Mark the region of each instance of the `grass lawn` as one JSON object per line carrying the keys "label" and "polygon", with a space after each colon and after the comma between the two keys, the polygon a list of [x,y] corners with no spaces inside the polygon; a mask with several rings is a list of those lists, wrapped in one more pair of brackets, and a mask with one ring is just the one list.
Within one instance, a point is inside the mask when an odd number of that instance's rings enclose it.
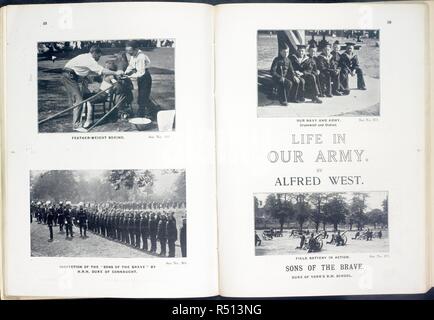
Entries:
{"label": "grass lawn", "polygon": [[[105,238],[88,231],[87,238],[80,238],[79,228],[73,226],[74,237],[67,240],[65,231],[60,232],[58,226],[53,228],[54,241],[49,243],[49,230],[47,226],[34,221],[31,225],[31,255],[34,257],[95,257],[118,258],[158,258],[158,256],[151,254]],[[181,257],[181,250],[179,246],[179,241],[177,241],[175,249],[175,257]],[[160,246],[157,241],[157,253],[160,253]],[[150,242],[148,238],[148,246]],[[168,253],[168,248],[165,249]]]}
{"label": "grass lawn", "polygon": [[[332,234],[329,229],[329,239],[323,239],[323,247],[321,251],[316,254],[336,254],[359,253],[387,253],[389,250],[388,230],[382,230],[383,236],[381,239],[375,237],[372,241],[360,240],[352,240],[356,232],[357,231],[347,231],[345,234],[348,239],[346,246],[337,246],[333,244],[327,244],[326,242],[330,239]],[[271,240],[262,240],[262,234],[263,230],[256,230],[256,231],[262,241],[261,245],[255,247],[255,255],[301,255],[308,254],[306,250],[295,249],[300,243],[300,238],[294,237],[289,237],[289,231],[284,230],[282,237],[276,237]],[[379,229],[373,231],[377,233]]]}

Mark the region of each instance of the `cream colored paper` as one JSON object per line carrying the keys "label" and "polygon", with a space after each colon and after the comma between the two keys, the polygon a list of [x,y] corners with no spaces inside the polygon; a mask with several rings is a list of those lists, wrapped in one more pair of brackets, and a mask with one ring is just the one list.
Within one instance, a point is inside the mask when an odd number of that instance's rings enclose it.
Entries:
{"label": "cream colored paper", "polygon": [[[219,234],[220,294],[230,296],[278,296],[406,293],[425,292],[428,287],[427,269],[428,265],[426,233],[425,176],[426,172],[425,117],[425,105],[428,88],[426,5],[387,4],[292,5],[268,4],[236,5],[218,6],[216,12],[216,88]],[[278,29],[380,29],[380,58],[381,104],[379,117],[339,117],[337,127],[312,128],[299,126],[298,118],[257,118],[257,70],[256,65],[257,31]],[[349,253],[347,258],[333,258],[332,263],[340,264],[363,263],[363,270],[349,272],[350,278],[321,278],[293,279],[292,275],[325,275],[331,272],[285,272],[286,266],[315,264],[319,266],[321,262],[308,257],[330,257],[325,253],[292,255],[255,256],[254,233],[253,194],[264,192],[308,192],[313,191],[389,191],[389,219],[390,249],[388,254],[375,254]],[[347,137],[346,149],[364,149],[368,160],[360,163],[315,163],[313,155],[319,150],[336,149],[329,139],[322,145],[293,146],[290,142],[290,134],[320,133],[327,137],[334,133],[344,133]],[[266,160],[269,150],[288,150],[303,149],[306,159],[305,163],[271,163]],[[292,177],[320,176],[324,182],[317,186],[275,187],[275,179],[283,176]],[[364,184],[353,186],[332,186],[325,181],[329,175],[361,175]],[[309,258],[300,261],[299,256]]]}
{"label": "cream colored paper", "polygon": [[[188,297],[214,295],[218,293],[217,275],[216,214],[213,91],[213,7],[205,5],[141,3],[98,3],[98,4],[7,7],[5,73],[7,75],[5,113],[5,173],[4,232],[5,284],[5,296],[68,297]],[[73,258],[30,257],[29,206],[29,171],[55,169],[178,169],[186,169],[187,182],[188,254],[186,259],[147,259]],[[72,137],[81,134],[37,134],[37,41],[49,41],[123,39],[145,39],[149,38],[171,38],[176,40],[175,63],[176,130],[168,133],[153,132],[87,133],[93,136],[123,136],[122,140],[73,140]],[[135,274],[109,275],[80,275],[69,269],[61,269],[60,265],[93,265],[152,265],[156,268],[142,270]]]}

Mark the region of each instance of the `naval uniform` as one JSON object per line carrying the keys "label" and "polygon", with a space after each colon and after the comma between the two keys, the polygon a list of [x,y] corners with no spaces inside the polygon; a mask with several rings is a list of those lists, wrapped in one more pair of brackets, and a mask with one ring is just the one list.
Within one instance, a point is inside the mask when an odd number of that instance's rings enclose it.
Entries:
{"label": "naval uniform", "polygon": [[360,67],[358,58],[356,54],[349,54],[345,52],[340,55],[339,65],[341,69],[340,75],[340,79],[342,86],[345,91],[345,93],[349,93],[350,88],[349,87],[349,78],[354,70],[357,75],[357,88],[360,89],[365,90],[366,88],[362,69]]}
{"label": "naval uniform", "polygon": [[333,95],[340,95],[338,92],[340,88],[339,73],[339,69],[337,68],[337,64],[332,54],[328,55],[328,56],[323,53],[317,57],[317,66],[320,73],[319,75],[320,85],[324,94],[329,97]]}
{"label": "naval uniform", "polygon": [[303,85],[304,96],[313,100],[317,100],[319,93],[320,95],[319,89],[317,83],[317,78],[315,73],[316,69],[316,63],[314,59],[307,56],[307,55],[303,57],[299,57],[294,54],[291,56],[291,60],[294,70],[303,73],[300,79],[304,79],[305,85]]}

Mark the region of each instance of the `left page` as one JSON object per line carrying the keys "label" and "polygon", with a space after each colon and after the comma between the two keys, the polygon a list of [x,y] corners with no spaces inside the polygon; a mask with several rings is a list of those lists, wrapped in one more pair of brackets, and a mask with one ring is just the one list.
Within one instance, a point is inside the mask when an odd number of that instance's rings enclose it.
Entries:
{"label": "left page", "polygon": [[218,294],[218,265],[217,261],[213,89],[213,6],[199,4],[149,3],[105,3],[101,4],[17,6],[6,7],[5,67],[4,72],[8,79],[5,85],[4,130],[3,257],[4,298],[46,297],[198,297]]}

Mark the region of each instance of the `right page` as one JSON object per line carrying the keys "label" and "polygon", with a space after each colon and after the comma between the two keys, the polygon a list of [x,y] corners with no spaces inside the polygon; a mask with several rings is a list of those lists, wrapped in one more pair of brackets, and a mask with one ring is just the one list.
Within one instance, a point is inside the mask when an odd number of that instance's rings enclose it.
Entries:
{"label": "right page", "polygon": [[220,294],[226,296],[277,296],[415,293],[427,291],[429,285],[429,262],[427,232],[427,147],[426,127],[429,93],[428,32],[427,6],[423,4],[386,4],[318,5],[223,5],[216,8],[216,100],[218,184]]}

